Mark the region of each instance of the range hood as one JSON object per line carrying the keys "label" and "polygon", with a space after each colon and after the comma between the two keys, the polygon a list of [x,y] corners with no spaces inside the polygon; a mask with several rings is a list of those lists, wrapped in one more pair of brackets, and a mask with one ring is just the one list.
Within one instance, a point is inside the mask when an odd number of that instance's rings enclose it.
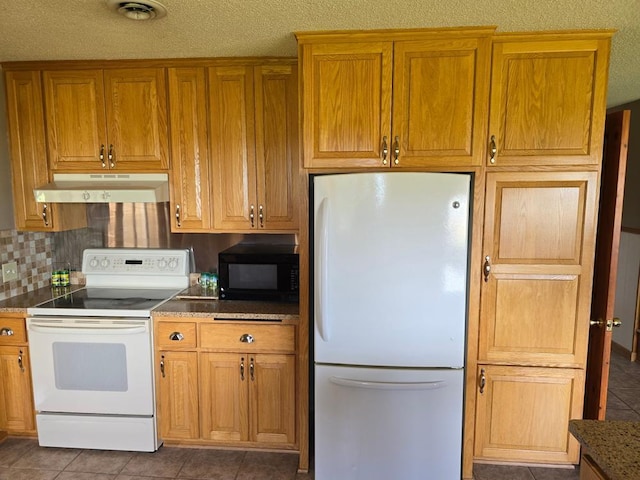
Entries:
{"label": "range hood", "polygon": [[120,173],[116,174],[53,174],[53,182],[34,189],[35,201],[43,203],[156,203],[169,201],[168,178],[167,173],[139,174],[129,174]]}

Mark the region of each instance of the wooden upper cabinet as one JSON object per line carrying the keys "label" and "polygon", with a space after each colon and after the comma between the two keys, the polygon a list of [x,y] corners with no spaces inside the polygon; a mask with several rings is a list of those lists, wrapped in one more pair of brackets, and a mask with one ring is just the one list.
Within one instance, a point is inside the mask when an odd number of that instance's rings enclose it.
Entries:
{"label": "wooden upper cabinet", "polygon": [[209,79],[212,169],[214,213],[214,228],[225,230],[239,230],[255,228],[257,216],[254,125],[253,70],[248,66],[222,66],[208,68]]}
{"label": "wooden upper cabinet", "polygon": [[170,145],[172,160],[172,167],[170,171],[171,201],[172,212],[171,221],[171,229],[175,232],[193,232],[210,231],[212,222],[211,201],[210,163],[208,154],[206,78],[205,68],[168,68],[169,106],[171,130]]}
{"label": "wooden upper cabinet", "polygon": [[597,199],[597,172],[497,172],[487,174],[484,242],[485,268],[481,292],[481,305],[479,361],[520,365],[551,365],[585,368],[595,242]]}
{"label": "wooden upper cabinet", "polygon": [[262,230],[294,230],[298,228],[298,209],[299,182],[298,108],[298,84],[297,67],[294,63],[285,65],[268,65],[254,67],[255,105],[255,131],[258,216],[257,229]]}
{"label": "wooden upper cabinet", "polygon": [[303,44],[302,49],[302,107],[304,166],[308,168],[360,166],[371,167],[382,166],[383,152],[383,137],[387,138],[387,159],[391,132],[392,42],[371,42],[367,43],[355,43]]}
{"label": "wooden upper cabinet", "polygon": [[436,30],[403,32],[346,34],[298,34],[302,63],[302,107],[304,167],[309,168],[374,167],[474,166],[482,164],[485,148],[489,86],[491,35],[493,28],[440,31]]}
{"label": "wooden upper cabinet", "polygon": [[58,231],[86,227],[86,218],[85,207],[74,204],[57,205],[41,204],[36,202],[32,190],[49,182],[49,176],[46,155],[45,123],[43,105],[41,75],[36,71],[6,71],[7,112],[11,158],[11,166],[15,225],[18,230],[33,231]]}
{"label": "wooden upper cabinet", "polygon": [[[504,166],[515,165],[538,165],[599,164],[601,158],[606,104],[606,94],[611,32],[595,33],[509,34],[495,36],[494,40],[490,108],[488,165]],[[494,146],[495,154],[490,153]]]}
{"label": "wooden upper cabinet", "polygon": [[210,141],[212,160],[213,198],[213,225],[215,230],[247,232],[256,231],[283,232],[296,230],[298,225],[296,202],[299,184],[297,126],[297,70],[295,64],[288,62],[283,64],[273,64],[253,66],[221,66],[208,68],[209,82]]}
{"label": "wooden upper cabinet", "polygon": [[133,171],[168,170],[168,142],[165,68],[128,68],[123,69],[89,70],[53,70],[44,72],[45,101],[47,124],[47,135],[51,169],[59,171],[97,171],[112,170]]}
{"label": "wooden upper cabinet", "polygon": [[391,155],[391,166],[411,167],[456,165],[477,166],[482,164],[485,147],[489,87],[490,37],[436,41],[403,41],[394,43],[393,107]]}

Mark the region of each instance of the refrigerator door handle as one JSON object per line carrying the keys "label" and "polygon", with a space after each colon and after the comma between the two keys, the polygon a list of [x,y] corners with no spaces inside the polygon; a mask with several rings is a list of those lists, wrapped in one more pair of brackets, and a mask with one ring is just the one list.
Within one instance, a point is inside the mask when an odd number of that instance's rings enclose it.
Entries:
{"label": "refrigerator door handle", "polygon": [[331,376],[328,381],[337,385],[354,388],[361,388],[383,390],[429,390],[447,387],[447,382],[443,381],[421,382],[387,382],[367,381]]}
{"label": "refrigerator door handle", "polygon": [[315,271],[315,294],[314,298],[315,312],[315,321],[320,338],[325,342],[329,341],[330,335],[329,325],[327,320],[328,296],[328,229],[329,207],[327,198],[323,198],[319,204],[316,217],[317,221],[316,228],[316,242],[314,256],[316,260]]}

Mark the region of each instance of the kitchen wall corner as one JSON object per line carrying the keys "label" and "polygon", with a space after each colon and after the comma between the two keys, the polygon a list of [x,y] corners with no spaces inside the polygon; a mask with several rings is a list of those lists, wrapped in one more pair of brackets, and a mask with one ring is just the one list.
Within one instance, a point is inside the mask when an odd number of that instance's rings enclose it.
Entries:
{"label": "kitchen wall corner", "polygon": [[50,285],[50,275],[52,263],[52,248],[51,235],[44,232],[24,232],[13,230],[0,230],[0,265],[15,260],[18,265],[18,280],[4,283],[0,281],[0,300],[12,297]]}

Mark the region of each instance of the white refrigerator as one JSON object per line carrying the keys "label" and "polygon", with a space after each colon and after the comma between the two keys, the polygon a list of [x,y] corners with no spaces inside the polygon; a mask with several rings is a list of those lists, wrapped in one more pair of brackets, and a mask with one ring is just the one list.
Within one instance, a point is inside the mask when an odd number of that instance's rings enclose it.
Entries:
{"label": "white refrigerator", "polygon": [[465,359],[469,228],[471,175],[448,173],[387,172],[322,175],[313,177],[314,436],[316,480],[453,480],[461,478],[463,391]]}

